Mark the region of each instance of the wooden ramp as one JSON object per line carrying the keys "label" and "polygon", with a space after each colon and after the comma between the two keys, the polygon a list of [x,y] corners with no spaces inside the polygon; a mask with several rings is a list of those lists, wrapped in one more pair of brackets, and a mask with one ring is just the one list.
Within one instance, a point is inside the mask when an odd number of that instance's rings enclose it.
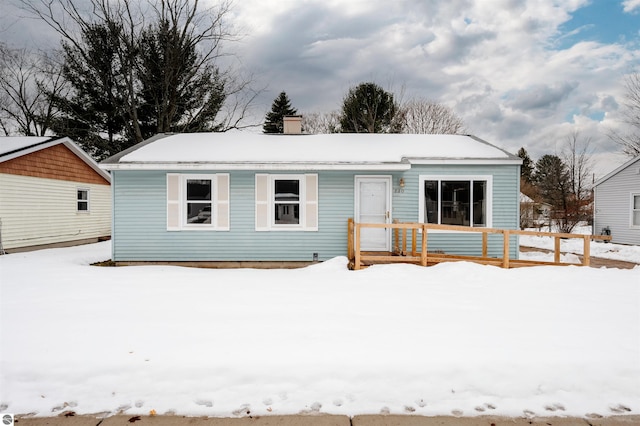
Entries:
{"label": "wooden ramp", "polygon": [[[466,261],[509,268],[529,266],[552,265],[576,265],[560,262],[560,239],[582,239],[584,250],[582,266],[590,266],[590,240],[611,240],[611,236],[601,236],[514,230],[491,228],[473,228],[461,226],[414,223],[401,223],[379,224],[355,223],[351,217],[348,221],[348,247],[349,269],[356,270],[376,264],[407,263],[428,266],[444,262],[461,261]],[[473,256],[450,254],[434,251],[428,252],[428,239],[429,231],[444,231],[482,234],[482,243],[478,250],[482,254],[478,256]],[[510,238],[514,235],[528,235],[550,237],[554,238],[554,262],[513,259],[510,258]],[[393,252],[381,252],[361,251],[360,246],[361,228],[387,228],[392,231],[393,239]],[[488,234],[502,234],[502,257],[488,257]]]}

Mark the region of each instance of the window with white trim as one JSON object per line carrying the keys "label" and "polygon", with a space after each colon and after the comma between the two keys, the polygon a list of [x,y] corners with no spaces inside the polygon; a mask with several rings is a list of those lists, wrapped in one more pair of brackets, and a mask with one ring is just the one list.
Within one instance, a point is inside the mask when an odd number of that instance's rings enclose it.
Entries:
{"label": "window with white trim", "polygon": [[256,174],[255,197],[255,230],[260,231],[292,230],[313,231],[318,230],[318,203],[317,174]]}
{"label": "window with white trim", "polygon": [[631,227],[636,227],[640,228],[640,193],[631,193],[631,218],[630,223]]}
{"label": "window with white trim", "polygon": [[229,230],[229,174],[180,174],[168,173],[167,178],[167,230],[175,231],[180,230]]}
{"label": "window with white trim", "polygon": [[77,212],[89,212],[89,189],[77,189]]}
{"label": "window with white trim", "polygon": [[492,189],[492,176],[436,176],[420,175],[419,210],[419,220],[425,223],[477,227],[490,227],[492,219],[491,197]]}

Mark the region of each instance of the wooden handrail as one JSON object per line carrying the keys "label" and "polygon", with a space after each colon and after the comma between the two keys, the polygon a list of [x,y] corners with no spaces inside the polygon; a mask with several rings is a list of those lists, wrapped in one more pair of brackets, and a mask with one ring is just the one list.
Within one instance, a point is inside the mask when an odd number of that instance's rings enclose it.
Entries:
{"label": "wooden handrail", "polygon": [[[547,264],[565,265],[560,260],[560,239],[582,238],[584,242],[583,260],[582,266],[590,266],[590,240],[611,241],[611,236],[558,233],[491,228],[471,227],[452,225],[442,225],[419,223],[357,223],[350,217],[348,223],[348,254],[350,261],[353,260],[353,269],[360,269],[362,257],[360,246],[361,228],[384,228],[393,230],[393,254],[385,255],[366,256],[367,260],[374,258],[388,262],[396,262],[403,261],[396,256],[402,256],[409,260],[415,261],[417,259],[422,266],[427,266],[428,259],[439,257],[428,254],[428,231],[444,231],[466,233],[482,233],[482,257],[466,256],[442,255],[441,257],[450,260],[470,260],[482,263],[493,264],[497,261],[505,268],[516,266]],[[510,237],[515,235],[526,235],[550,237],[554,237],[554,262],[523,261],[510,259]],[[502,234],[503,244],[502,259],[488,258],[488,234]],[[411,229],[411,250],[407,252],[407,231]],[[420,251],[417,247],[417,237],[418,233],[422,234]]]}

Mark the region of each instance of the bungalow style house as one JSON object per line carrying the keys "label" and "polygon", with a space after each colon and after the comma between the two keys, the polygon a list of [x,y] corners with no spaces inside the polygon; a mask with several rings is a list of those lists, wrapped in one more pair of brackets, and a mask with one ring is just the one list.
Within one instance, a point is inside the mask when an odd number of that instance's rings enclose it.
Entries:
{"label": "bungalow style house", "polygon": [[[519,158],[472,136],[450,135],[368,134],[300,134],[299,122],[295,134],[262,134],[234,131],[223,133],[159,134],[102,162],[101,166],[113,174],[113,261],[124,263],[156,261],[165,262],[250,262],[309,262],[347,255],[347,226],[349,218],[362,223],[420,222],[514,229],[519,228]],[[473,236],[443,233],[429,236],[429,247],[451,253],[475,255],[481,248]],[[391,248],[389,229],[371,229],[361,236],[362,250],[387,251]],[[489,249],[501,257],[502,242],[497,240]],[[517,244],[514,236],[510,255],[516,259]]]}
{"label": "bungalow style house", "polygon": [[594,188],[594,221],[593,230],[595,234],[610,234],[614,243],[640,245],[640,155],[624,164],[596,182]]}
{"label": "bungalow style house", "polygon": [[110,175],[99,167],[97,163],[71,140],[65,137],[0,137],[0,240],[3,251],[14,252],[57,246],[73,245],[94,242],[111,236],[111,198]]}

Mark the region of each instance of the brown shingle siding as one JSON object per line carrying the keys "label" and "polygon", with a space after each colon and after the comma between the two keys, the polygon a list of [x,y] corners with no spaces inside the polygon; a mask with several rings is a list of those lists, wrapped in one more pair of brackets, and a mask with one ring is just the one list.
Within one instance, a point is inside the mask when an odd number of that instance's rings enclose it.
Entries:
{"label": "brown shingle siding", "polygon": [[86,163],[63,144],[58,144],[42,150],[38,151],[0,163],[0,173],[10,174],[79,182],[106,185],[110,183],[102,177]]}

